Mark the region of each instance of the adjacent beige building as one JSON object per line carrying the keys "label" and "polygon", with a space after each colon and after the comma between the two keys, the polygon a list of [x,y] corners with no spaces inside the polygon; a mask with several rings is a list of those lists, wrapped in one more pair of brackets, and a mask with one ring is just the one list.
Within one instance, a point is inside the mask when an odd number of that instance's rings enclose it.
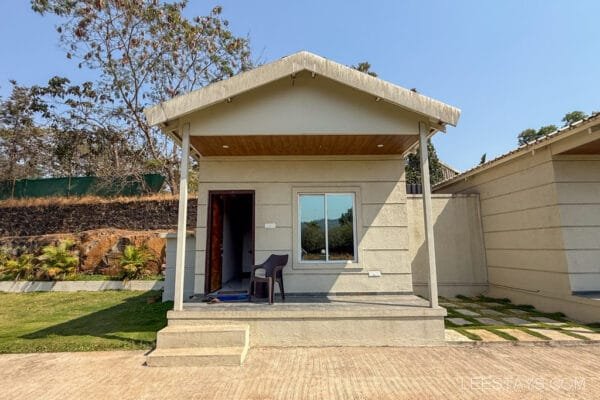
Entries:
{"label": "adjacent beige building", "polygon": [[561,311],[572,317],[588,321],[600,321],[600,305],[597,299],[600,292],[600,114],[565,128],[478,167],[457,176],[435,187],[435,193],[479,194],[489,285],[489,295],[493,297],[507,297],[516,302],[531,304],[548,312]]}

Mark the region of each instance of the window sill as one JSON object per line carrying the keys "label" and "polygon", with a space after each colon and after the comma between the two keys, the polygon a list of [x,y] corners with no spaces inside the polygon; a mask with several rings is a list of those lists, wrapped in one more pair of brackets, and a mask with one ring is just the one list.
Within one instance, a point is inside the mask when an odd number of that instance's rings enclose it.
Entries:
{"label": "window sill", "polygon": [[355,262],[337,263],[322,263],[318,262],[310,263],[303,263],[296,261],[292,264],[292,268],[298,270],[302,270],[337,271],[349,271],[347,270],[358,271],[363,270],[361,263],[356,261]]}

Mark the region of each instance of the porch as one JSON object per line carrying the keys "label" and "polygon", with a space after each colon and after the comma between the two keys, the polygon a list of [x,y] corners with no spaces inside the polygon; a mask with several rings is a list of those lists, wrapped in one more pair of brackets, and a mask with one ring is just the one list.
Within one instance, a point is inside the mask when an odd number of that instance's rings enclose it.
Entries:
{"label": "porch", "polygon": [[[457,123],[461,111],[449,105],[306,52],[301,52],[146,109],[146,119],[182,145],[179,215],[173,279],[174,310],[168,314],[169,326],[158,334],[157,349],[148,358],[149,365],[193,365],[199,362],[241,364],[250,346],[385,346],[430,344],[443,342],[445,310],[439,307],[432,214],[428,151],[423,151],[420,157],[423,182],[424,252],[427,256],[428,302],[413,295],[411,266],[408,262],[408,231],[404,168],[404,157],[418,148],[426,148],[429,137]],[[287,255],[289,261],[283,272],[287,295],[310,293],[311,297],[295,296],[271,306],[264,304],[205,304],[189,302],[187,270],[192,270],[191,294],[209,294],[227,285],[231,278],[244,279],[255,264],[260,264],[272,254]],[[188,164],[190,155],[198,160],[198,216],[191,264],[186,253]]]}
{"label": "porch", "polygon": [[221,365],[238,365],[242,363],[250,347],[315,347],[350,346],[414,346],[444,344],[444,317],[447,311],[441,307],[431,308],[428,301],[413,295],[359,295],[313,296],[291,295],[282,303],[279,298],[272,306],[265,302],[221,303],[211,304],[200,302],[185,302],[182,310],[173,310],[168,313],[169,326],[158,333],[156,350],[149,355],[147,361],[150,366],[202,365],[209,362]]}

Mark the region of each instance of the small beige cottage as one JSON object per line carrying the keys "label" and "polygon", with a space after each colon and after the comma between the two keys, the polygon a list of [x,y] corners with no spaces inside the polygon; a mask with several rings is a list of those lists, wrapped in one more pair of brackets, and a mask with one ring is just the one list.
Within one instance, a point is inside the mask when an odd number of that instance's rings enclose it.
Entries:
{"label": "small beige cottage", "polygon": [[[425,179],[423,202],[429,303],[415,296],[408,250],[409,233],[403,157],[448,125],[456,125],[461,111],[451,106],[307,52],[301,52],[146,109],[147,120],[182,144],[181,185],[174,280],[167,280],[166,296],[174,298],[174,310],[169,313],[169,326],[159,333],[157,348],[149,359],[149,365],[171,365],[211,361],[240,363],[250,344],[261,346],[294,345],[388,345],[429,343],[443,341],[445,310],[437,306],[437,285],[427,153],[423,151],[421,161]],[[261,263],[271,254],[284,254],[290,258],[283,272],[287,302],[278,301],[272,306],[254,303],[209,305],[193,301],[193,296],[242,287],[253,265]],[[195,157],[199,164],[197,229],[186,238],[188,155]]]}

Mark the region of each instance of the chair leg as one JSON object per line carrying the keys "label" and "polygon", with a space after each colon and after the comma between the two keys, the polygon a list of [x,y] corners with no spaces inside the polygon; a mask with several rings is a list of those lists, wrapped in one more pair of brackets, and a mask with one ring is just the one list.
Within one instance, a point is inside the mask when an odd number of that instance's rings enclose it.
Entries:
{"label": "chair leg", "polygon": [[283,279],[281,278],[277,280],[277,281],[279,285],[280,290],[283,302],[284,300],[285,302],[285,293],[283,283]]}
{"label": "chair leg", "polygon": [[268,280],[268,292],[269,304],[273,304],[274,300],[273,298],[274,286],[274,282],[272,277],[269,277]]}

